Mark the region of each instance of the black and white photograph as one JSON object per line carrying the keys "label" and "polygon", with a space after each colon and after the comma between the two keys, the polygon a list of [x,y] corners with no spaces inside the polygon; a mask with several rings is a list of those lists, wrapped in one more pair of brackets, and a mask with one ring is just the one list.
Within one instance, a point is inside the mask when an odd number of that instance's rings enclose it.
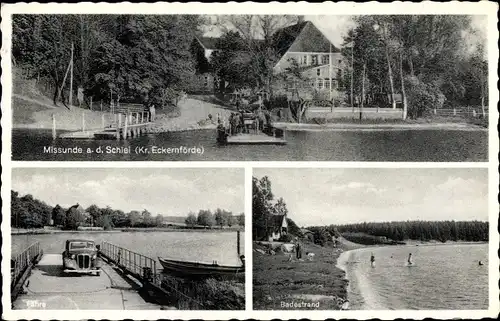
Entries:
{"label": "black and white photograph", "polygon": [[50,310],[245,310],[244,201],[244,174],[242,169],[171,169],[29,168],[15,168],[12,174],[11,207],[11,291],[12,309]]}
{"label": "black and white photograph", "polygon": [[253,269],[253,310],[489,310],[489,286],[496,286],[496,280],[490,284],[488,267],[496,269],[489,259],[489,246],[498,246],[489,242],[488,188],[488,170],[479,168],[432,169],[428,168],[382,169],[378,168],[348,169],[308,169],[254,168],[252,205]]}
{"label": "black and white photograph", "polygon": [[165,14],[161,15],[85,14],[12,14],[11,74],[12,78],[12,160],[24,161],[322,161],[483,162],[488,160],[489,96],[486,15],[286,15],[273,13],[268,15]]}

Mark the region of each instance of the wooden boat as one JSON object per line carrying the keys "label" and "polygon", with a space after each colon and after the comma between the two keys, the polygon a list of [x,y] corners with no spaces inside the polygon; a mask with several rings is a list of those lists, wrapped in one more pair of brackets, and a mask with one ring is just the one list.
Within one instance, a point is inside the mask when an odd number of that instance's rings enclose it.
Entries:
{"label": "wooden boat", "polygon": [[195,262],[172,260],[159,257],[158,258],[164,269],[165,273],[171,274],[182,277],[197,277],[201,278],[216,277],[229,277],[244,276],[245,268],[244,263],[240,266],[231,266],[219,265],[215,262],[212,264]]}

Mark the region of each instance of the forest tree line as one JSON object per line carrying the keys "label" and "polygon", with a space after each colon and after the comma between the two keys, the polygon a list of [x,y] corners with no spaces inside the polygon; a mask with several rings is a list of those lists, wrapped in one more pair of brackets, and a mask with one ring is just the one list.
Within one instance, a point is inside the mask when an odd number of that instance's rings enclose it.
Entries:
{"label": "forest tree line", "polygon": [[202,227],[209,228],[216,227],[223,228],[224,226],[231,227],[236,225],[243,226],[245,225],[245,218],[243,213],[236,216],[231,212],[218,208],[214,211],[206,210],[200,210],[197,215],[193,212],[190,212],[185,220],[185,224],[189,227],[204,226]]}
{"label": "forest tree line", "polygon": [[152,103],[160,107],[174,103],[183,90],[187,88],[195,72],[196,64],[190,47],[204,19],[196,15],[90,15],[86,14],[44,15],[21,14],[13,16],[13,42],[12,53],[13,65],[23,69],[31,79],[45,79],[51,83],[54,104],[58,103],[58,96],[63,95],[67,89],[60,91],[67,74],[73,45],[73,59],[74,91],[78,87],[83,88],[86,97],[92,96],[95,101],[99,100],[110,101],[110,99],[148,104]]}
{"label": "forest tree line", "polygon": [[[350,234],[357,238],[363,233],[369,236],[378,237],[386,237],[385,241],[378,240],[379,243],[395,241],[398,242],[408,240],[429,241],[433,240],[442,242],[453,241],[472,241],[477,242],[482,241],[486,242],[489,238],[489,226],[488,222],[476,221],[450,221],[412,221],[390,222],[367,222],[352,224],[309,227],[311,231],[321,230],[328,232],[331,236],[341,235],[348,239]],[[366,240],[370,237],[364,237]]]}
{"label": "forest tree line", "polygon": [[[69,208],[65,208],[59,205],[51,206],[29,194],[22,196],[16,191],[11,191],[11,226],[15,228],[40,228],[51,225],[56,226],[68,230],[75,230],[79,227],[99,227],[104,229],[137,227],[141,228],[148,227],[160,227],[165,226],[164,217],[162,214],[154,215],[146,209],[141,211],[133,210],[127,213],[118,209],[114,209],[109,206],[104,207],[100,207],[94,204],[84,209],[79,206],[73,206]],[[235,217],[231,212],[221,209],[217,209],[214,216],[209,210],[200,210],[197,217],[194,213],[189,213],[186,219],[186,225],[193,227],[196,225],[207,227],[211,227],[216,223],[220,226],[244,225],[244,216],[242,213]],[[194,215],[197,221],[193,224],[188,224],[188,220]]]}

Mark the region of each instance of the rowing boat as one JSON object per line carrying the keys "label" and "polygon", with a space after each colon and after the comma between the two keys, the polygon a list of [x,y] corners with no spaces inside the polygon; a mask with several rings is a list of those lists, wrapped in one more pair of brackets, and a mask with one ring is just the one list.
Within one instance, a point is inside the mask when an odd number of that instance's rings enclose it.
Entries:
{"label": "rowing boat", "polygon": [[201,277],[205,278],[210,277],[233,277],[241,275],[244,275],[245,269],[244,264],[240,266],[232,266],[220,265],[215,262],[211,264],[195,262],[172,260],[159,257],[158,258],[164,269],[164,273],[172,274],[176,276],[187,277]]}

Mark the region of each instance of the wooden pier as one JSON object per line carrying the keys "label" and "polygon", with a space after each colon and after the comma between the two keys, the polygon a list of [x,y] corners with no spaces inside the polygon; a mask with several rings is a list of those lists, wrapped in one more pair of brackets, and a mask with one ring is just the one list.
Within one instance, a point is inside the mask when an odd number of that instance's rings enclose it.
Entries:
{"label": "wooden pier", "polygon": [[138,137],[149,132],[154,122],[149,111],[146,111],[142,105],[129,105],[126,107],[122,107],[114,108],[112,114],[113,120],[106,122],[105,115],[103,114],[100,128],[86,129],[85,124],[85,114],[82,114],[82,130],[64,133],[57,136],[56,131],[56,121],[53,117],[53,126],[52,131],[54,139],[58,138],[67,139],[112,139],[117,140]]}
{"label": "wooden pier", "polygon": [[167,293],[161,287],[160,274],[156,269],[156,261],[138,253],[104,242],[98,254],[102,261],[101,272],[100,276],[88,275],[65,276],[63,272],[61,254],[44,254],[40,247],[40,243],[36,243],[16,257],[11,260],[11,300],[13,309],[88,309],[92,310],[109,309],[115,310],[130,309],[138,310],[161,309],[174,309],[167,301]]}

